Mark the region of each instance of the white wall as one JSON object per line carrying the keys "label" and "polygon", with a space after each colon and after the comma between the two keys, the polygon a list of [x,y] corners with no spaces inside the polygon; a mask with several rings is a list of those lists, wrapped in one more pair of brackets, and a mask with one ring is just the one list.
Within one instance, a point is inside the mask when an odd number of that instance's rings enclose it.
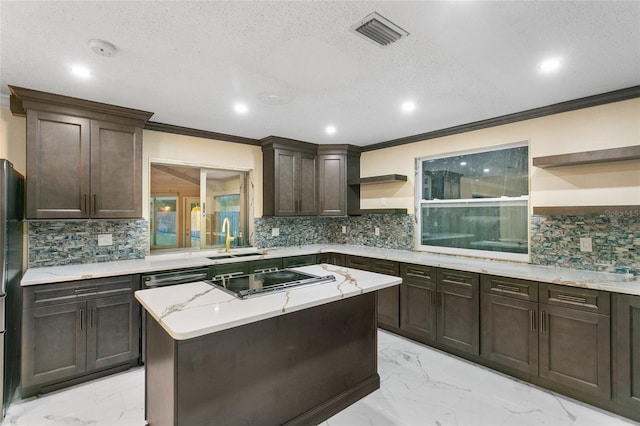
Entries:
{"label": "white wall", "polygon": [[[415,159],[420,157],[468,150],[528,140],[530,157],[552,155],[636,145],[640,145],[640,98],[593,107],[490,128],[363,153],[361,159],[361,177],[396,173],[408,175],[407,183],[391,183],[362,186],[361,191],[361,208],[380,208],[381,198],[386,198],[386,207],[407,208],[409,212],[414,212]],[[530,206],[640,205],[640,160],[547,169],[533,168],[530,163]]]}

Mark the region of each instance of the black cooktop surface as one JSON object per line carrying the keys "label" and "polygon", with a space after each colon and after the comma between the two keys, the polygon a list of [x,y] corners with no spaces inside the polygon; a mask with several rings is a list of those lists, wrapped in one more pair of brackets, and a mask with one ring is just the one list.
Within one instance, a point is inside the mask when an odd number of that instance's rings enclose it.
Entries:
{"label": "black cooktop surface", "polygon": [[289,269],[283,269],[281,270],[243,275],[236,275],[215,277],[209,283],[240,298],[245,298],[253,296],[267,294],[288,289],[292,287],[335,281],[334,275],[318,276]]}

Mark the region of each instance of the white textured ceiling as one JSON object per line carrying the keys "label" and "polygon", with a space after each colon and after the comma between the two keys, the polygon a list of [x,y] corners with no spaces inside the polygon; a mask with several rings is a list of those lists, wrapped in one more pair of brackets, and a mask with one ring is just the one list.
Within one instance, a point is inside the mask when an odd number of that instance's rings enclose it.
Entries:
{"label": "white textured ceiling", "polygon": [[[348,143],[362,146],[468,123],[640,84],[640,1],[449,2],[273,1],[188,2],[142,1],[70,1],[20,2],[1,0],[0,94],[8,95],[8,84],[155,112],[151,121],[258,139],[272,134],[317,143]],[[410,36],[382,49],[348,31],[349,27],[374,10],[409,32]],[[88,48],[89,39],[105,39],[118,47],[115,57],[98,57]],[[542,75],[536,66],[548,56],[561,56],[563,67],[554,75]],[[87,80],[79,80],[68,73],[72,64],[85,64],[94,74]],[[259,99],[263,94],[277,94],[289,103],[273,106]],[[400,112],[400,103],[412,98],[418,107],[410,116]],[[249,106],[248,114],[239,117],[231,107],[240,100]],[[328,123],[338,128],[332,137],[323,132]]]}

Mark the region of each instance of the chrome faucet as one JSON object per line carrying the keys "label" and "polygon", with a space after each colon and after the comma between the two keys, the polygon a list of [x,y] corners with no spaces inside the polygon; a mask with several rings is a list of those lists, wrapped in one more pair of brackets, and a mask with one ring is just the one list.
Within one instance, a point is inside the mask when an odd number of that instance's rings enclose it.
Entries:
{"label": "chrome faucet", "polygon": [[230,246],[231,242],[235,239],[235,237],[231,237],[230,232],[231,232],[230,227],[230,223],[229,218],[225,218],[223,221],[222,230],[221,232],[225,233],[225,226],[226,228],[225,251],[225,252],[229,252],[230,250]]}

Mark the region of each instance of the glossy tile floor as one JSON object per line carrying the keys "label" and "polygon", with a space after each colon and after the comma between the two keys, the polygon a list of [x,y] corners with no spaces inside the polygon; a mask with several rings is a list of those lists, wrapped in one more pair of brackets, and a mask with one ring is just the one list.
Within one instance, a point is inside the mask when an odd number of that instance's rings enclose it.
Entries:
{"label": "glossy tile floor", "polygon": [[[492,425],[534,425],[617,426],[638,424],[552,393],[547,392],[388,333],[379,331],[379,371],[382,383],[381,388],[325,422],[321,426],[396,425]],[[113,425],[124,426],[144,425],[144,370],[140,368],[36,398],[12,403],[2,425],[47,426]]]}

